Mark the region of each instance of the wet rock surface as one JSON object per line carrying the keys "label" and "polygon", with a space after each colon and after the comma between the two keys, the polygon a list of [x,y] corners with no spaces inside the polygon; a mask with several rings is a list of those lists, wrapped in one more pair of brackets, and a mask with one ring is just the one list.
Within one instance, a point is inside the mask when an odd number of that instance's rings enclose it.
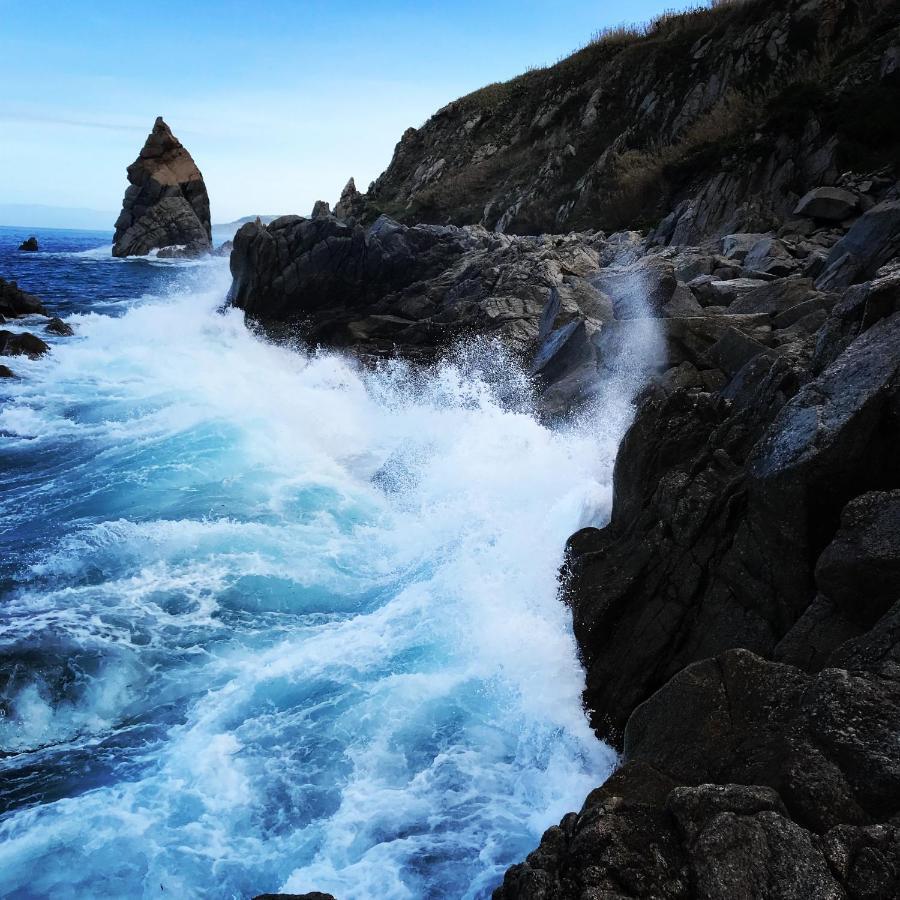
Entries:
{"label": "wet rock surface", "polygon": [[[704,317],[666,320],[668,370],[649,384],[616,460],[613,515],[607,528],[583,530],[569,540],[565,590],[586,669],[585,703],[598,734],[622,749],[622,765],[611,779],[545,835],[538,850],[508,872],[495,900],[600,897],[895,897],[900,889],[900,544],[900,264],[895,242],[900,235],[889,208],[855,245],[869,259],[841,289],[794,274],[731,293],[725,307],[708,303],[709,275],[688,282],[703,304]],[[681,248],[675,267],[685,278],[710,267],[694,249]],[[844,246],[865,215],[823,241]],[[750,253],[760,236],[730,242],[728,251]],[[788,228],[785,246],[798,258],[801,244]]]}
{"label": "wet rock surface", "polygon": [[202,176],[192,157],[174,135],[168,125],[159,116],[136,161],[127,170],[130,185],[125,193],[122,210],[116,221],[112,252],[114,256],[146,255],[153,250],[174,246],[190,248],[191,256],[208,251],[211,246],[211,232],[209,200]]}

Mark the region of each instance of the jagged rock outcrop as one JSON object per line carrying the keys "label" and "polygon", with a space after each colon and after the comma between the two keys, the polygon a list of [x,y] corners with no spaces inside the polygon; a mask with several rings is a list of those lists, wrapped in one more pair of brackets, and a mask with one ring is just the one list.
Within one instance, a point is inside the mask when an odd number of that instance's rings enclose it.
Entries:
{"label": "jagged rock outcrop", "polygon": [[335,216],[352,224],[363,219],[366,211],[365,197],[357,190],[354,178],[351,177],[346,184],[336,205],[334,211]]}
{"label": "jagged rock outcrop", "polygon": [[661,243],[687,244],[737,231],[765,231],[789,215],[810,188],[840,185],[840,174],[849,169],[872,169],[897,159],[900,131],[889,111],[900,103],[900,80],[894,79],[891,53],[900,43],[900,5],[894,0],[746,0],[684,15],[665,15],[645,33],[615,32],[550,67],[531,71],[507,83],[490,85],[445,106],[420,128],[409,128],[398,144],[390,165],[366,194],[370,220],[382,212],[406,222],[478,224],[512,233],[564,232],[573,229],[651,227],[663,220],[654,237]]}
{"label": "jagged rock outcrop", "polygon": [[112,255],[120,257],[146,254],[155,249],[182,245],[191,256],[210,250],[211,232],[209,201],[202,175],[191,156],[174,135],[162,117],[158,117],[138,157],[127,169],[129,186],[125,193],[122,210],[115,224]]}
{"label": "jagged rock outcrop", "polygon": [[58,317],[51,317],[45,328],[47,332],[61,336],[70,336],[74,335],[74,331],[71,326]]}
{"label": "jagged rock outcrop", "polygon": [[612,300],[592,278],[600,267],[617,259],[630,260],[639,247],[633,237],[609,242],[601,234],[534,238],[497,235],[479,227],[404,226],[384,217],[368,228],[329,216],[313,218],[283,217],[268,225],[248,223],[237,233],[231,260],[232,276],[231,302],[262,323],[295,323],[309,343],[352,348],[364,355],[400,354],[429,362],[464,337],[477,335],[501,340],[509,350],[519,355],[545,385],[547,411],[560,412],[583,400],[592,380],[571,377],[582,365],[597,367],[598,349],[593,339],[614,315]]}
{"label": "jagged rock outcrop", "polygon": [[39,245],[36,237],[32,236],[21,243],[18,250],[25,252],[37,252],[39,249]]}

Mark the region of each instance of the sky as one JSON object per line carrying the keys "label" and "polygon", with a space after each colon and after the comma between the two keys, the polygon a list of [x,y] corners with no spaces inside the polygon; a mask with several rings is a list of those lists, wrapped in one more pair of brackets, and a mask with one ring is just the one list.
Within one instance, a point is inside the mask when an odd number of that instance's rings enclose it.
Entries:
{"label": "sky", "polygon": [[194,157],[206,180],[214,223],[252,214],[308,213],[317,198],[334,203],[350,175],[362,191],[388,165],[396,142],[408,126],[419,126],[441,106],[485,84],[514,77],[530,66],[549,64],[584,44],[595,30],[608,25],[647,20],[667,7],[691,5],[670,0],[467,0],[381,0],[372,3],[359,0],[162,0],[136,5],[104,0],[44,0],[40,4],[0,0],[0,225],[41,224],[41,216],[58,227],[87,225],[91,210],[117,213],[126,184],[125,168],[135,158],[157,115],[162,115]]}

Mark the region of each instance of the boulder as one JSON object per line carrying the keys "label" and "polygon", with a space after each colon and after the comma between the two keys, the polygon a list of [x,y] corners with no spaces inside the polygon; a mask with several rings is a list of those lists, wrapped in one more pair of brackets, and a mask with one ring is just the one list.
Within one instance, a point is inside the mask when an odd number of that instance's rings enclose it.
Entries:
{"label": "boulder", "polygon": [[860,334],[882,319],[900,311],[900,260],[879,270],[872,281],[850,287],[832,308],[828,319],[818,336],[813,363],[813,371],[820,372],[840,354]]}
{"label": "boulder", "polygon": [[771,276],[782,277],[790,274],[799,268],[799,264],[794,258],[783,241],[776,238],[766,237],[755,243],[745,258],[742,271],[748,274],[752,273],[758,277],[760,273]]}
{"label": "boulder", "polygon": [[23,241],[19,248],[20,251],[29,252],[35,252],[39,250],[38,242],[36,237],[32,236]]}
{"label": "boulder", "polygon": [[843,221],[858,213],[860,209],[860,199],[858,195],[842,188],[824,186],[816,188],[810,191],[801,198],[794,210],[794,216],[808,217],[819,220],[837,222]]}
{"label": "boulder", "polygon": [[71,336],[75,333],[72,327],[57,317],[52,317],[45,327],[48,332],[61,336]]}
{"label": "boulder", "polygon": [[880,78],[882,81],[893,85],[900,84],[900,45],[895,44],[887,49],[882,56],[880,68]]}
{"label": "boulder", "polygon": [[157,252],[157,258],[162,259],[196,259],[210,252],[209,244],[197,241],[182,245],[162,246]]}
{"label": "boulder", "polygon": [[230,256],[233,246],[233,241],[227,239],[213,251],[213,256],[222,257]]}
{"label": "boulder", "polygon": [[34,360],[49,351],[49,346],[40,338],[28,332],[15,333],[5,330],[0,330],[0,355],[11,356],[24,355]]}
{"label": "boulder", "polygon": [[326,201],[318,200],[314,204],[310,218],[314,219],[330,215],[331,213],[330,206]]}
{"label": "boulder", "polygon": [[900,201],[894,200],[878,204],[858,218],[846,235],[834,245],[828,256],[825,269],[817,281],[817,286],[825,290],[845,287],[855,282],[873,277],[879,268],[896,256],[900,255]]}
{"label": "boulder", "polygon": [[749,293],[764,287],[768,282],[764,280],[753,278],[731,278],[724,280],[714,280],[707,283],[707,289],[711,295],[715,305],[729,306]]}
{"label": "boulder", "polygon": [[130,185],[125,193],[122,210],[115,224],[113,255],[119,257],[148,254],[152,250],[175,245],[195,247],[207,252],[211,245],[209,201],[202,175],[190,154],[177,139],[163,119],[159,116],[136,161],[127,170]]}
{"label": "boulder", "polygon": [[15,317],[21,315],[47,315],[41,300],[37,297],[21,290],[15,281],[7,281],[0,277],[0,314],[9,317]]}
{"label": "boulder", "polygon": [[843,508],[839,530],[816,563],[815,576],[819,590],[832,602],[846,619],[866,628],[872,627],[900,598],[900,490],[885,492],[871,492],[855,498]]}
{"label": "boulder", "polygon": [[727,235],[721,240],[721,249],[723,254],[727,259],[735,261],[739,263],[743,263],[746,257],[753,247],[768,235],[755,233],[739,233]]}
{"label": "boulder", "polygon": [[0,365],[0,378],[12,378],[16,377],[14,373],[11,369],[5,365]]}
{"label": "boulder", "polygon": [[892,897],[900,886],[900,829],[892,821],[900,809],[900,770],[891,737],[900,725],[900,683],[831,668],[812,677],[793,667],[770,662],[743,650],[734,650],[687,667],[636,710],[627,726],[622,767],[575,812],[546,832],[537,851],[508,871],[493,900],[578,900],[587,896],[679,898],[804,898]]}

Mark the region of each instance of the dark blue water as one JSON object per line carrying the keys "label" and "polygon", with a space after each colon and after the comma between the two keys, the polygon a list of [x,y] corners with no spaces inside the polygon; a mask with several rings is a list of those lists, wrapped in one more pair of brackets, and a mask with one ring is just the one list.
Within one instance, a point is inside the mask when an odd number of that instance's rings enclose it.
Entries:
{"label": "dark blue water", "polygon": [[[580,706],[582,679],[566,610],[556,599],[556,574],[567,535],[608,510],[610,472],[624,414],[600,411],[596,427],[547,430],[529,413],[528,384],[511,364],[501,386],[450,363],[420,376],[397,364],[372,374],[333,354],[301,354],[267,344],[248,332],[238,311],[220,311],[229,280],[225,259],[191,263],[111,259],[105,234],[4,228],[0,230],[0,273],[40,296],[75,328],[74,338],[49,337],[53,351],[41,360],[10,359],[18,379],[0,381],[0,894],[4,897],[246,897],[265,890],[330,890],[340,898],[487,898],[507,867],[532,849],[538,837],[608,772],[613,755],[593,739]],[[32,232],[44,249],[28,256],[15,248]],[[38,317],[10,325],[44,334]]]}

